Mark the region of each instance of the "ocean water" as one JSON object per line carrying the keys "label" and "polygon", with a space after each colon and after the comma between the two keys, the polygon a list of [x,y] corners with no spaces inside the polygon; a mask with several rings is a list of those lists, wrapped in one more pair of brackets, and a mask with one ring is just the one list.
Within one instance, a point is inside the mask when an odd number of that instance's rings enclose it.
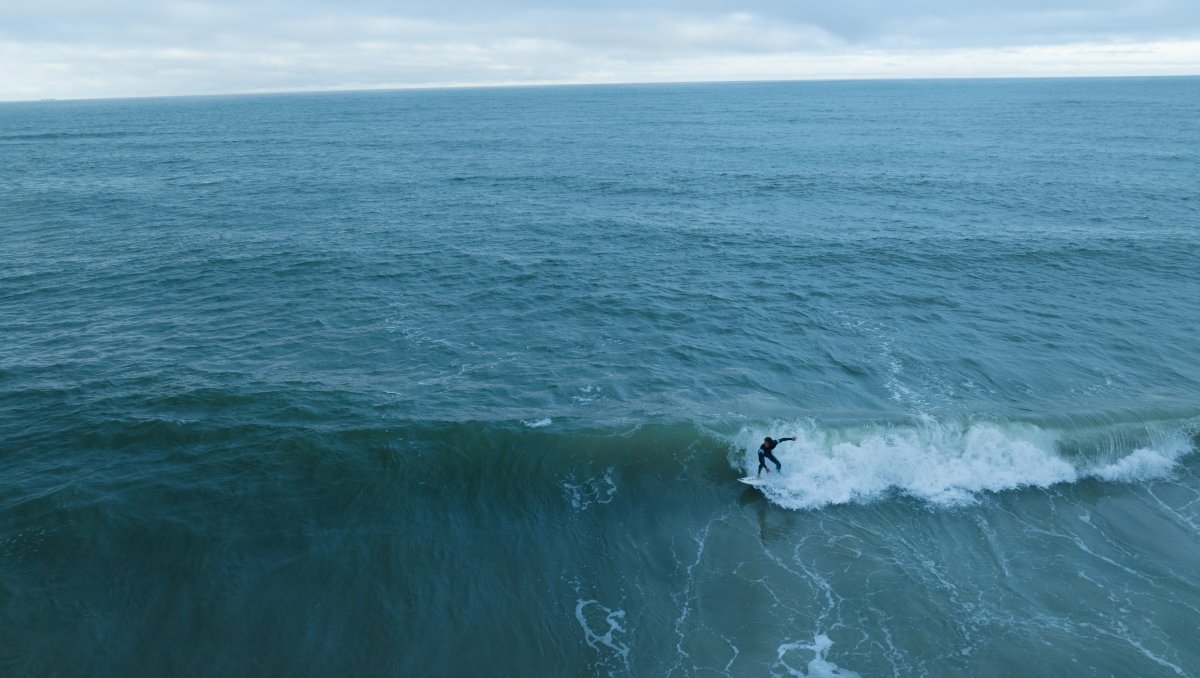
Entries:
{"label": "ocean water", "polygon": [[[1197,78],[793,83],[485,89],[0,104],[0,674],[15,676],[770,676],[1200,676],[1200,82]],[[742,485],[763,435],[798,437],[777,449],[784,466],[761,489]]]}

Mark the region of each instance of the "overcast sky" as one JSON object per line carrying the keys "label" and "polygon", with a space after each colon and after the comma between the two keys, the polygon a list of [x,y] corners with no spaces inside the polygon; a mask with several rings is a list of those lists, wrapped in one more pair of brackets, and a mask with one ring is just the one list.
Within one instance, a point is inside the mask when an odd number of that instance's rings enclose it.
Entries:
{"label": "overcast sky", "polygon": [[0,100],[103,97],[459,85],[789,79],[1056,75],[1151,75],[1200,74],[1200,0],[743,0],[604,0],[572,4],[542,0],[422,0],[400,1],[368,0],[0,0]]}

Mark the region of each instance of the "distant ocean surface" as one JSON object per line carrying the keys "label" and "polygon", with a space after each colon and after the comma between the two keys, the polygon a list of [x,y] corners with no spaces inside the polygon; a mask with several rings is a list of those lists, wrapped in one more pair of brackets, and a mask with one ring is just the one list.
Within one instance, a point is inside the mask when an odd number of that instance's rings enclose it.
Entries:
{"label": "distant ocean surface", "polygon": [[[0,676],[1200,676],[1200,78],[789,83],[481,89],[0,104]],[[798,436],[776,450],[784,466],[761,490],[743,485],[763,436]]]}

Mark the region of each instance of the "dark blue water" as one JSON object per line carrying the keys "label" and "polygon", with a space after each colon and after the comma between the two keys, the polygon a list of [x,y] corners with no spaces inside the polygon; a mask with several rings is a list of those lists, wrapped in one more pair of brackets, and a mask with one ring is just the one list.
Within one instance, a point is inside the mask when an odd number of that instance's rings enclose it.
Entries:
{"label": "dark blue water", "polygon": [[[0,104],[0,673],[14,675],[963,675],[1193,675],[1200,672],[1194,625],[1200,616],[1200,362],[1200,79],[1130,79],[866,82],[535,88]],[[784,468],[758,489],[740,484],[764,435],[797,436],[778,449]]]}

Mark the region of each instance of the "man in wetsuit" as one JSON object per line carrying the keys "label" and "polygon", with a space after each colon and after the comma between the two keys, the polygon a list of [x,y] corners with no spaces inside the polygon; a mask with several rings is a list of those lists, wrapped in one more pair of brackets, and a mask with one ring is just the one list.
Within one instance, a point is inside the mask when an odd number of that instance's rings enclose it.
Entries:
{"label": "man in wetsuit", "polygon": [[765,469],[769,473],[771,472],[764,461],[768,459],[776,465],[777,471],[781,471],[781,464],[777,458],[773,455],[773,451],[780,442],[787,441],[795,441],[797,437],[782,438],[778,440],[774,440],[768,436],[758,450],[758,456],[759,464],[757,477],[761,477],[761,472]]}

